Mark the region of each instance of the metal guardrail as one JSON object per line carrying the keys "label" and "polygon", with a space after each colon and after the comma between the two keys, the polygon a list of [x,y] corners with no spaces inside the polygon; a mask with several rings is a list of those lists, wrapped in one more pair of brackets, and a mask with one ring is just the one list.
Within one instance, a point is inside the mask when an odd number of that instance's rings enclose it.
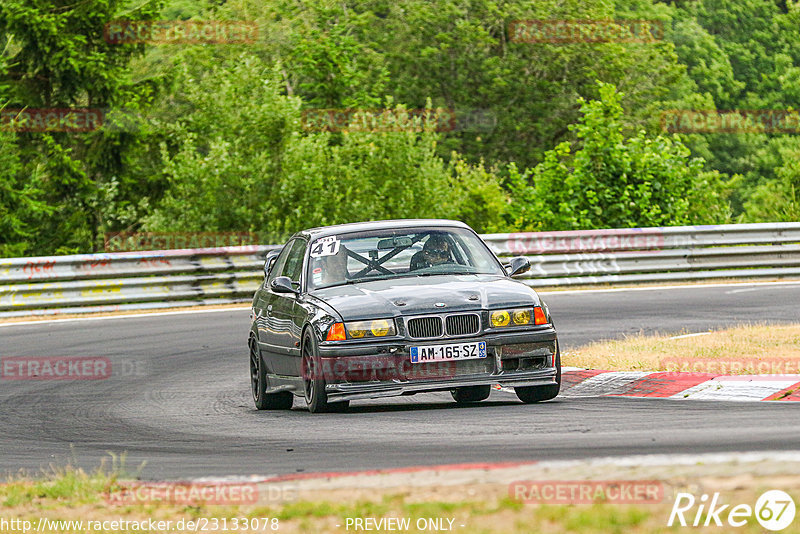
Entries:
{"label": "metal guardrail", "polygon": [[727,278],[800,277],[800,222],[728,225],[621,229],[557,232],[494,234],[482,236],[499,256],[526,255],[533,265],[531,272],[524,276],[529,284],[536,287],[672,281],[688,281]]}
{"label": "metal guardrail", "polygon": [[242,302],[249,300],[263,277],[263,262],[267,251],[281,247],[274,245],[115,253],[7,259],[0,260],[0,318],[31,315],[46,315],[160,308]]}
{"label": "metal guardrail", "polygon": [[[643,228],[556,232],[495,234],[481,236],[500,257],[524,255],[529,258],[533,267],[523,278],[530,285],[536,287],[701,280],[719,278],[800,277],[800,226],[800,222],[709,226]],[[267,252],[281,247],[273,245],[43,257],[0,259],[0,317],[78,313],[248,302],[261,281],[263,262]]]}

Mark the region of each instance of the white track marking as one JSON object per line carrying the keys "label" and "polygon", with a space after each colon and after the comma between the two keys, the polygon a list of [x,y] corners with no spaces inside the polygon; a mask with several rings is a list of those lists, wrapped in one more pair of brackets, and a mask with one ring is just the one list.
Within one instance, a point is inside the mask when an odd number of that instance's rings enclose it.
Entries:
{"label": "white track marking", "polygon": [[712,379],[687,389],[672,396],[673,399],[710,400],[733,401],[761,401],[776,393],[800,382],[800,377],[784,378],[755,377],[755,379],[748,380],[743,377],[734,377],[726,376]]}
{"label": "white track marking", "polygon": [[714,333],[712,332],[701,332],[697,333],[694,333],[681,335],[670,337],[667,339],[673,340],[693,337],[707,335]]}
{"label": "white track marking", "polygon": [[250,310],[249,306],[243,307],[235,307],[214,309],[188,310],[183,310],[163,312],[145,313],[136,313],[95,317],[84,317],[38,320],[16,322],[0,323],[0,327],[7,327],[31,325],[66,322],[83,321],[93,321],[117,319],[140,318],[186,314],[192,314],[211,313],[229,311],[235,311]]}
{"label": "white track marking", "polygon": [[[776,393],[795,385],[800,386],[800,375],[720,375],[683,390],[667,398],[682,400],[758,401],[765,399]],[[629,385],[656,372],[616,372],[604,371],[599,374],[586,379],[567,390],[564,397],[597,397],[613,395],[624,395]],[[566,367],[561,372],[579,371],[583,369]]]}
{"label": "white track marking", "polygon": [[632,383],[653,373],[651,372],[605,372],[589,378],[568,389],[568,397],[587,396],[591,397],[598,396],[603,396],[624,393]]}
{"label": "white track marking", "polygon": [[780,281],[778,282],[740,282],[709,284],[693,284],[639,287],[619,288],[572,290],[556,291],[536,291],[541,295],[559,295],[570,294],[593,293],[610,293],[630,291],[649,291],[666,290],[714,288],[752,286],[789,286],[800,285],[800,281]]}
{"label": "white track marking", "polygon": [[[734,294],[746,292],[758,291],[766,289],[771,289],[771,287],[752,287],[750,288],[736,289],[724,292],[727,294]],[[792,283],[778,283],[775,285],[788,285],[786,286],[797,285]]]}
{"label": "white track marking", "polygon": [[735,463],[773,461],[800,462],[800,450],[796,451],[782,451],[718,453],[643,455],[635,455],[616,457],[603,457],[586,460],[574,460],[543,462],[539,464],[577,464],[586,463],[594,465],[610,465],[635,467],[639,466],[678,465],[719,464],[733,462]]}

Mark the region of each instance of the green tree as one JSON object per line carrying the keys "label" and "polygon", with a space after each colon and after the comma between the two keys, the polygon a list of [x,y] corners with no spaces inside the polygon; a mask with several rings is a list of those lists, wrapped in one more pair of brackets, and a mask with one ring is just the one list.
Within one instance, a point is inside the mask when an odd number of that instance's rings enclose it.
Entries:
{"label": "green tree", "polygon": [[[127,66],[130,59],[144,50],[142,45],[111,45],[104,41],[104,24],[118,18],[147,19],[158,14],[158,0],[144,1],[129,11],[126,0],[91,0],[83,2],[69,2],[61,0],[4,0],[0,6],[0,42],[4,43],[9,67],[3,75],[0,85],[6,85],[7,108],[89,108],[105,110],[128,103],[135,92],[130,83]],[[22,173],[40,176],[41,196],[44,201],[55,208],[51,216],[42,218],[35,234],[31,237],[32,247],[38,253],[60,253],[92,250],[98,241],[98,191],[109,176],[123,174],[127,162],[125,153],[133,138],[123,132],[103,130],[90,133],[62,132],[19,132],[16,141],[24,167]]]}
{"label": "green tree", "polygon": [[699,92],[707,94],[713,99],[713,104],[720,109],[733,109],[746,83],[736,79],[730,60],[726,52],[722,49],[713,36],[692,17],[685,14],[681,17],[677,17],[670,35],[679,58],[686,65],[689,76],[696,82]]}
{"label": "green tree", "polygon": [[672,8],[644,1],[638,13],[607,2],[543,1],[444,0],[436,3],[425,0],[401,0],[396,2],[372,2],[387,5],[373,33],[374,47],[384,52],[389,70],[391,95],[412,107],[421,107],[428,97],[436,105],[461,111],[484,113],[496,121],[473,126],[466,120],[457,124],[457,129],[443,138],[441,152],[457,151],[472,161],[484,160],[500,165],[513,161],[523,169],[538,163],[546,150],[561,141],[573,139],[568,126],[578,119],[577,97],[593,98],[597,96],[594,80],[613,82],[625,93],[625,105],[629,112],[623,119],[626,125],[650,129],[658,126],[658,111],[691,94],[692,84],[668,40],[643,43],[587,42],[555,43],[526,42],[511,31],[514,21],[539,20],[613,20],[619,18],[645,18],[661,20],[668,27]]}
{"label": "green tree", "polygon": [[[774,109],[783,110],[800,108],[800,35],[797,31],[800,15],[797,2],[764,2],[760,0],[700,0],[680,3],[671,39],[675,42],[678,55],[701,92],[713,98],[714,104],[695,106],[695,109],[748,110]],[[785,190],[776,173],[781,164],[780,152],[786,143],[782,135],[746,133],[710,133],[689,136],[686,141],[693,153],[704,156],[708,166],[724,173],[742,175],[731,198],[732,212],[752,221],[758,212],[765,216],[767,212],[753,207]],[[758,188],[759,192],[754,204],[749,200]],[[775,186],[767,185],[774,180]]]}
{"label": "green tree", "polygon": [[287,53],[287,65],[291,65],[287,79],[288,87],[295,87],[295,94],[301,96],[308,107],[317,108],[367,108],[380,106],[387,88],[388,72],[381,53],[372,47],[368,35],[370,27],[376,19],[371,11],[360,12],[338,3],[330,4],[320,2],[303,5],[286,6],[287,14],[292,17],[297,29],[291,36]]}
{"label": "green tree", "polygon": [[245,54],[207,69],[198,69],[197,62],[205,59],[205,53],[183,55],[184,62],[177,72],[168,98],[160,103],[156,127],[168,133],[160,144],[162,172],[169,186],[162,199],[154,199],[154,210],[144,218],[144,229],[166,231],[264,231],[273,225],[271,205],[281,170],[284,145],[291,132],[299,128],[299,100],[280,94],[280,77],[256,58]]}
{"label": "green tree", "polygon": [[0,128],[0,257],[10,257],[23,256],[33,251],[30,243],[38,230],[37,226],[42,218],[53,212],[52,208],[40,200],[41,192],[38,188],[41,178],[38,174],[26,175],[20,157],[15,134]]}

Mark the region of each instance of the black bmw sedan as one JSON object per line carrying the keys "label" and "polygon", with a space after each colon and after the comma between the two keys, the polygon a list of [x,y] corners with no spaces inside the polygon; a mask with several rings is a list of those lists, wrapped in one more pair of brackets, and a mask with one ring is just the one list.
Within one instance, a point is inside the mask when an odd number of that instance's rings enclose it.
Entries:
{"label": "black bmw sedan", "polygon": [[557,335],[546,305],[532,288],[512,278],[530,269],[530,261],[519,256],[504,266],[478,235],[464,223],[446,220],[399,220],[338,225],[297,232],[280,251],[267,255],[264,281],[253,297],[249,338],[251,387],[257,409],[291,409],[294,395],[304,397],[311,413],[345,410],[352,400],[449,390],[457,404],[486,400],[494,384],[512,388],[521,401],[531,403],[553,399],[560,391],[561,369]]}

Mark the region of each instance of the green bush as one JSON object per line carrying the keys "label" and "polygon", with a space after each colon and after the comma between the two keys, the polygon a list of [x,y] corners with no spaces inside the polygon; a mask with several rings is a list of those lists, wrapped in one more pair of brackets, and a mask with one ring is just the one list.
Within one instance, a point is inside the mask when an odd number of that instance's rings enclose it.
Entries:
{"label": "green bush", "polygon": [[702,158],[690,159],[690,152],[677,138],[661,136],[649,137],[642,131],[627,139],[623,133],[621,97],[613,85],[599,82],[600,99],[589,101],[578,99],[583,117],[571,128],[577,135],[577,149],[565,141],[545,154],[545,158],[532,172],[521,174],[511,167],[509,181],[514,198],[522,206],[511,210],[512,222],[520,228],[556,230],[636,227],[691,224],[707,224],[725,222],[728,217],[727,190],[723,176],[716,172],[704,170]]}
{"label": "green bush", "polygon": [[774,170],[778,179],[764,182],[758,185],[745,203],[745,209],[744,220],[751,222],[761,221],[782,222],[793,222],[800,221],[800,143],[795,142],[794,147],[790,145],[781,149],[780,154],[783,163]]}

